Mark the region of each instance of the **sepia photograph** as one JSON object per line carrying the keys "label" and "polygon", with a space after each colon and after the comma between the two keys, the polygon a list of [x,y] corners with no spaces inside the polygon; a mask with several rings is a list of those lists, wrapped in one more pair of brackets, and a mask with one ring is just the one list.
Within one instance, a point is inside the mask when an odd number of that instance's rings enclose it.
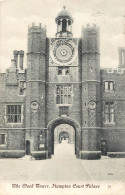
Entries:
{"label": "sepia photograph", "polygon": [[125,0],[20,0],[0,0],[0,195],[107,195],[125,195]]}

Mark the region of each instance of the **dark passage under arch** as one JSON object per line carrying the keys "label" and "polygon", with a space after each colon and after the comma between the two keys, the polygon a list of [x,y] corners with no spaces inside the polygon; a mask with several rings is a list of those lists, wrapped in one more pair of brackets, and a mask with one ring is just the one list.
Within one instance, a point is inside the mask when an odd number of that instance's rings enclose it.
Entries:
{"label": "dark passage under arch", "polygon": [[62,131],[61,133],[60,131],[59,137],[59,141],[61,144],[61,140],[64,139],[64,140],[68,138],[69,140],[69,133],[66,131]]}

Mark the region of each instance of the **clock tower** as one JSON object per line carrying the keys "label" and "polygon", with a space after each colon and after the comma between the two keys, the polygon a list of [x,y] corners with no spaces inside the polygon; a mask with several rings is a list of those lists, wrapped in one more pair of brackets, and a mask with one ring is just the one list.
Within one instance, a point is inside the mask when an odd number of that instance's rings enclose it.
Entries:
{"label": "clock tower", "polygon": [[[72,18],[71,14],[67,11],[65,6],[62,11],[58,14],[55,20],[57,27],[57,32],[55,38],[49,38],[48,43],[49,41],[48,51],[47,76],[47,86],[46,90],[47,96],[47,111],[46,120],[47,124],[54,120],[59,120],[58,125],[65,123],[72,126],[75,130],[76,139],[75,144],[75,151],[77,158],[79,155],[79,146],[80,148],[79,139],[79,133],[78,126],[76,127],[77,120],[79,125],[81,123],[80,112],[81,107],[80,102],[80,86],[79,82],[80,82],[79,69],[78,51],[79,41],[77,38],[73,38],[72,29],[73,18]],[[48,128],[48,141],[49,153],[53,155],[53,148],[52,146],[54,141],[52,138],[52,134],[54,134],[54,130]],[[75,125],[74,122],[72,122],[75,121]]]}
{"label": "clock tower", "polygon": [[82,38],[80,39],[73,37],[72,30],[73,19],[70,13],[64,8],[57,16],[55,20],[57,27],[57,32],[55,38],[46,38],[46,31],[41,25],[37,26],[34,24],[30,27],[28,33],[27,74],[27,83],[26,106],[26,143],[30,143],[30,147],[32,156],[36,156],[42,158],[44,157],[49,158],[54,152],[54,139],[56,127],[60,125],[69,125],[73,129],[75,147],[75,153],[77,158],[94,159],[100,158],[100,137],[99,139],[100,131],[100,90],[99,47],[98,41],[99,31],[95,26],[85,28],[82,34]]}

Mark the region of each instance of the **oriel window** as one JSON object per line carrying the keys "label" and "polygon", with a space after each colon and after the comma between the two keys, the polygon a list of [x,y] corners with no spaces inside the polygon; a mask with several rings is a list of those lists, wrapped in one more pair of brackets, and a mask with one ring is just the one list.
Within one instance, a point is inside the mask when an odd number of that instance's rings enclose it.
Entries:
{"label": "oriel window", "polygon": [[71,104],[71,98],[72,90],[72,86],[70,85],[62,86],[64,85],[59,85],[57,86],[56,87],[56,103],[59,104]]}

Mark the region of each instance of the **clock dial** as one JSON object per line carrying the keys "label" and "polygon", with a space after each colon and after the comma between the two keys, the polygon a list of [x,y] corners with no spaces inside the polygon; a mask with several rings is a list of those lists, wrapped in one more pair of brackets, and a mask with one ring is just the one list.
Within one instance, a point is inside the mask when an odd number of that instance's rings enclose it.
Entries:
{"label": "clock dial", "polygon": [[70,39],[51,39],[50,46],[51,46],[50,49],[51,64],[52,66],[52,64],[57,66],[60,65],[65,65],[63,66],[71,65],[76,62],[77,56],[78,55],[77,52],[77,40],[73,39],[72,40]]}
{"label": "clock dial", "polygon": [[74,54],[74,50],[72,46],[68,44],[67,45],[65,44],[66,45],[61,45],[57,47],[55,47],[53,53],[56,59],[60,62],[64,63],[69,62],[72,58]]}

